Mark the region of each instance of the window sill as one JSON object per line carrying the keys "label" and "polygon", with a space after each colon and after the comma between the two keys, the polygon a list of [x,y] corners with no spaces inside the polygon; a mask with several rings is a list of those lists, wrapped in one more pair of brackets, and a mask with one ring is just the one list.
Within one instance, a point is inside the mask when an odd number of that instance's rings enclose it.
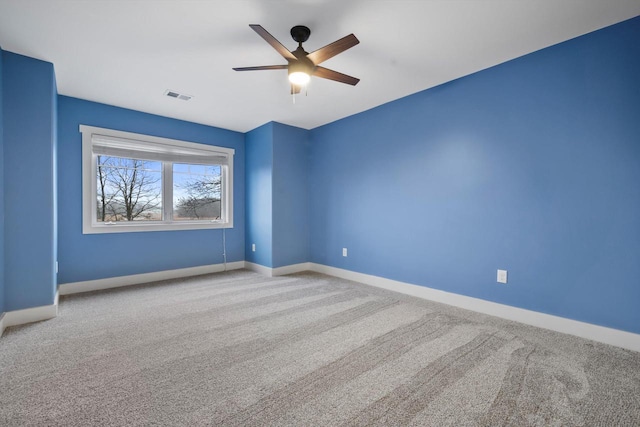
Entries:
{"label": "window sill", "polygon": [[149,224],[143,224],[137,223],[131,224],[123,223],[111,225],[102,224],[83,227],[83,234],[125,233],[128,232],[140,232],[163,231],[182,231],[193,230],[212,229],[233,228],[233,222],[190,222],[178,223],[174,222],[161,224],[157,223]]}

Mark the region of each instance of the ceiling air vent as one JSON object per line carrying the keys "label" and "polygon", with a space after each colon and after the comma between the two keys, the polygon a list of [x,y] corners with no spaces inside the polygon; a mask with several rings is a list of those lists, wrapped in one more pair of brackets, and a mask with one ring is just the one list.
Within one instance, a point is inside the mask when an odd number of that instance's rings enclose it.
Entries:
{"label": "ceiling air vent", "polygon": [[181,94],[177,92],[169,90],[166,90],[164,94],[169,97],[170,97],[182,100],[187,101],[193,98],[193,96],[184,94]]}

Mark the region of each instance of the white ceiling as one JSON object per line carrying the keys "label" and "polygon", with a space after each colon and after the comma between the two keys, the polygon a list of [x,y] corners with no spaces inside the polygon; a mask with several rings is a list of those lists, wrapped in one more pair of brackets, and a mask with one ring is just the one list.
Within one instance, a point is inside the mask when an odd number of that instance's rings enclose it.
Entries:
{"label": "white ceiling", "polygon": [[[618,22],[640,15],[640,0],[426,0],[422,1],[340,0],[240,0],[218,1],[158,0],[153,1],[53,0],[0,0],[0,45],[3,49],[54,63],[60,94],[243,132],[273,121],[310,129]],[[306,96],[297,96],[295,105],[289,93],[286,71],[234,72],[231,67],[284,64],[285,60],[247,25],[260,24],[292,51],[297,46],[289,34],[290,27],[300,24],[308,26],[313,33],[304,46],[309,53],[352,32],[359,38],[360,44],[325,62],[323,66],[360,78],[361,82],[355,87],[313,77]],[[166,88],[195,96],[187,102],[163,96]]]}

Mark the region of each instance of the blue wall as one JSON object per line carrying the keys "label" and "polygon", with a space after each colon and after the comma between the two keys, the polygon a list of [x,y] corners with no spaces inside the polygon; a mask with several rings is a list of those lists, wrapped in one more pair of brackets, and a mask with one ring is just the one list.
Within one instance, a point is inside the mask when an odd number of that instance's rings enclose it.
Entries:
{"label": "blue wall", "polygon": [[234,228],[226,230],[227,262],[244,260],[244,212],[244,135],[240,133],[77,99],[59,95],[58,102],[58,163],[59,283],[66,283],[174,269],[223,263],[222,229],[179,231],[100,234],[82,235],[82,173],[80,124],[233,148],[235,149],[234,168]]}
{"label": "blue wall", "polygon": [[[247,187],[246,194],[247,208],[246,221],[247,237],[245,245],[245,259],[250,262],[273,268],[295,264],[309,261],[309,181],[308,177],[310,148],[309,131],[274,122],[270,122],[246,134],[246,155]],[[252,252],[252,244],[256,244],[256,252]]]}
{"label": "blue wall", "polygon": [[[254,263],[272,268],[273,256],[272,215],[272,186],[273,164],[273,123],[269,123],[247,133],[245,138],[246,154],[246,214],[245,221],[246,227],[245,260]],[[256,244],[256,252],[251,251],[251,244]]]}
{"label": "blue wall", "polygon": [[56,142],[54,131],[56,119],[55,78],[53,64],[4,51],[3,56],[3,71],[4,160],[4,245],[4,276],[5,296],[4,307],[5,311],[52,304],[56,290],[55,267],[56,228],[55,221],[55,194],[54,190],[55,169],[54,154]]}
{"label": "blue wall", "polygon": [[[312,134],[311,193],[311,258],[314,262],[416,284],[614,328],[640,333],[640,78],[640,18],[636,18],[313,130]],[[497,268],[509,270],[509,285],[496,284]],[[349,257],[341,257],[341,247],[349,248]]]}
{"label": "blue wall", "polygon": [[280,267],[309,261],[309,199],[310,189],[309,184],[310,148],[309,131],[277,123],[273,123],[273,130],[273,202],[273,267]]}
{"label": "blue wall", "polygon": [[4,311],[4,246],[4,129],[3,106],[4,102],[3,93],[3,51],[0,47],[0,317]]}

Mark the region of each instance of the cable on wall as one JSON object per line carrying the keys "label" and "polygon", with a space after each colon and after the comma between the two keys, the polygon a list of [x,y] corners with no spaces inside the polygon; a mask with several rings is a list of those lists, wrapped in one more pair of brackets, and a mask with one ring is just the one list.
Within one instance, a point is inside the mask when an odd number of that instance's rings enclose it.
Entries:
{"label": "cable on wall", "polygon": [[224,271],[227,271],[227,267],[226,248],[226,239],[225,228],[222,228],[222,233],[223,255]]}

